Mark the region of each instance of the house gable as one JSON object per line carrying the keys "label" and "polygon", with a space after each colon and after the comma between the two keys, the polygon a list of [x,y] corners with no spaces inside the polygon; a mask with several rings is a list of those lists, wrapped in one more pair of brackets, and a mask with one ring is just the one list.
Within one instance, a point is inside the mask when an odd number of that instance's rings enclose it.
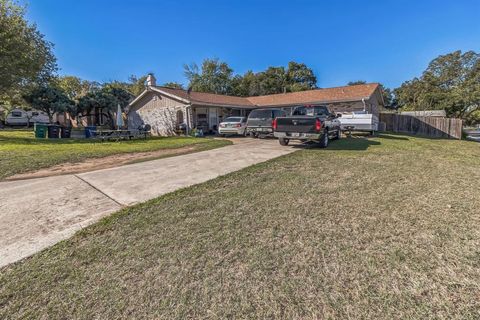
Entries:
{"label": "house gable", "polygon": [[131,103],[129,107],[128,118],[128,127],[134,129],[135,129],[144,124],[150,124],[155,135],[170,135],[174,134],[179,117],[183,119],[186,115],[186,108],[188,104],[155,91],[147,90]]}

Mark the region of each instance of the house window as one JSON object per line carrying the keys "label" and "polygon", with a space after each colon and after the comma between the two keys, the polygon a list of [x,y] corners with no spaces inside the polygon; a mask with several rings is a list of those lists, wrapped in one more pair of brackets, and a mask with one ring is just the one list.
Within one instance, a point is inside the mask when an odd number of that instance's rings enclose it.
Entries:
{"label": "house window", "polygon": [[184,123],[184,115],[182,110],[178,110],[176,115],[177,125],[179,125],[183,123]]}

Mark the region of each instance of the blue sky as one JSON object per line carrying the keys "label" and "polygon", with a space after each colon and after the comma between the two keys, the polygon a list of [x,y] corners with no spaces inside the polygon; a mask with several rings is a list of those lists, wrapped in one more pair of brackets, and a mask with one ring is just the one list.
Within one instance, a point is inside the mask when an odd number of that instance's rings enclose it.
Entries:
{"label": "blue sky", "polygon": [[159,83],[174,81],[185,83],[182,64],[201,63],[204,58],[215,57],[227,62],[238,74],[249,70],[260,71],[269,66],[285,65],[292,60],[305,63],[314,70],[320,87],[340,86],[349,81],[362,79],[371,82],[381,82],[390,87],[396,87],[404,81],[421,74],[430,60],[439,55],[460,49],[480,51],[480,0],[435,1],[431,0],[317,1],[276,1],[264,0],[223,1],[85,0],[29,0],[28,5],[28,19],[37,24],[48,40],[54,43],[61,74],[76,75],[86,79],[99,81],[124,80],[131,74],[141,75],[154,71]]}

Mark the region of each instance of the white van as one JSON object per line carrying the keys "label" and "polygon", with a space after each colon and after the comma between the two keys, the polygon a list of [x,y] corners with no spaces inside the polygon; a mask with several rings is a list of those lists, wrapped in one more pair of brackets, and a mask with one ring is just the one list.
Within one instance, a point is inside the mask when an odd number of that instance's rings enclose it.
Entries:
{"label": "white van", "polygon": [[33,110],[29,111],[24,111],[26,110],[16,108],[10,111],[5,120],[5,124],[11,126],[25,126],[30,125],[34,123],[48,123],[49,119],[48,114],[42,111]]}

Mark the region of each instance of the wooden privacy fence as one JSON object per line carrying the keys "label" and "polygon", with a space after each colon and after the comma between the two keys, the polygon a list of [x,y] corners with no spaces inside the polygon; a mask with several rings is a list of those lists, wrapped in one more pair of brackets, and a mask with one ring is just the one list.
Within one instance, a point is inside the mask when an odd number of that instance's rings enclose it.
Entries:
{"label": "wooden privacy fence", "polygon": [[462,120],[454,118],[434,117],[426,117],[394,114],[382,113],[380,115],[379,121],[385,123],[385,130],[388,131],[433,137],[440,138],[448,138],[461,139],[462,135]]}

